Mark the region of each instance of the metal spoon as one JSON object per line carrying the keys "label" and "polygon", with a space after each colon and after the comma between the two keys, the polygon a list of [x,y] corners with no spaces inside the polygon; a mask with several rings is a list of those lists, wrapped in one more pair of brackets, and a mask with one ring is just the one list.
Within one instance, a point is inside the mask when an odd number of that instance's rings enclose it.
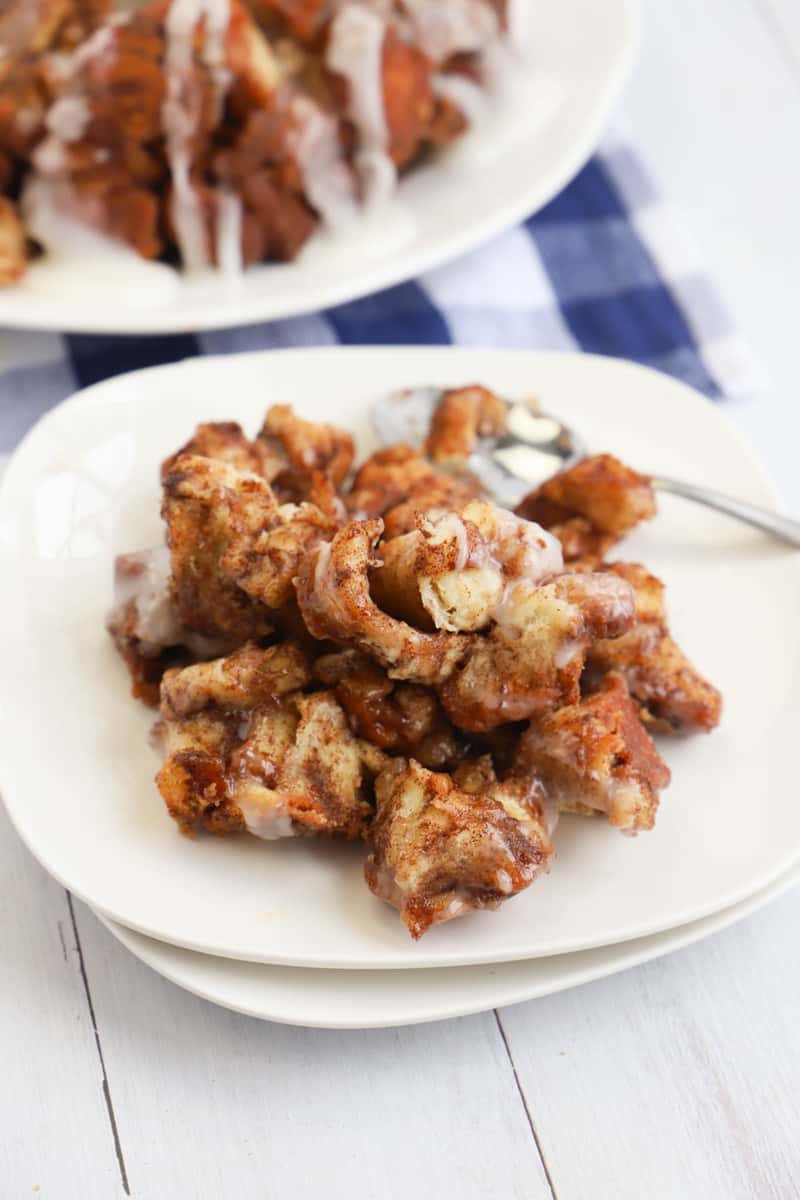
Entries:
{"label": "metal spoon", "polygon": [[[579,435],[555,417],[535,411],[524,402],[508,404],[507,430],[500,438],[482,438],[468,461],[468,467],[487,490],[505,505],[513,507],[531,490],[555,472],[586,456],[588,450]],[[651,476],[656,491],[671,493],[702,504],[739,520],[795,547],[800,548],[800,522],[738,500],[711,489],[661,476]],[[420,447],[426,435],[434,409],[441,394],[438,388],[420,388],[397,394],[376,404],[373,410],[373,420],[378,437],[386,444],[401,441]]]}

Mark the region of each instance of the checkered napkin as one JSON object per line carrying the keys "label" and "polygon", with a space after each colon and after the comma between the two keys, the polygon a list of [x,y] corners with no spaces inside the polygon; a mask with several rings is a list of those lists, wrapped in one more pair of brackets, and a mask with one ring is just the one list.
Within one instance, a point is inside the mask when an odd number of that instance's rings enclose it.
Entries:
{"label": "checkered napkin", "polygon": [[39,417],[75,390],[123,372],[203,354],[330,344],[448,344],[587,351],[631,359],[674,375],[715,399],[751,393],[761,384],[760,373],[723,310],[686,237],[659,196],[637,155],[626,145],[612,140],[549,205],[519,226],[448,265],[380,293],[309,316],[196,335],[121,337],[0,332],[0,456],[7,456]]}

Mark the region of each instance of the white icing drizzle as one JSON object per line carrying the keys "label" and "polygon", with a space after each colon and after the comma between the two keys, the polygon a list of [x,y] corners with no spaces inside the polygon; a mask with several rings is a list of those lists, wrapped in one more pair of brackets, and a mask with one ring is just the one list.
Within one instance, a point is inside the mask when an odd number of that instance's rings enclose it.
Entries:
{"label": "white icing drizzle", "polygon": [[112,15],[70,56],[68,72],[70,76],[75,76],[84,66],[110,49],[113,42],[116,28],[129,22],[131,14],[125,13],[117,13]]}
{"label": "white icing drizzle", "polygon": [[557,649],[554,658],[554,663],[557,669],[562,670],[568,666],[583,652],[584,644],[580,639],[570,639],[563,642]]}
{"label": "white icing drizzle", "polygon": [[377,210],[387,202],[396,190],[398,177],[396,167],[386,151],[375,149],[360,150],[355,159],[355,163],[362,186],[365,205],[370,209]]}
{"label": "white icing drizzle", "polygon": [[216,228],[216,259],[219,270],[224,276],[238,276],[243,271],[242,244],[242,231],[243,209],[241,198],[235,192],[219,189],[216,194],[217,215]]}
{"label": "white icing drizzle", "polygon": [[275,840],[296,835],[288,808],[287,798],[255,781],[242,779],[234,788],[234,798],[242,813],[248,832],[263,840]]}
{"label": "white icing drizzle", "polygon": [[79,141],[85,133],[91,118],[91,113],[88,100],[83,94],[61,96],[48,111],[46,122],[49,132],[60,141],[66,143]]}
{"label": "white icing drizzle", "polygon": [[63,83],[70,77],[73,67],[74,54],[63,51],[51,51],[42,57],[47,65],[49,72],[58,83]]}
{"label": "white icing drizzle", "polygon": [[209,69],[215,85],[217,109],[217,120],[221,117],[225,98],[233,80],[233,73],[227,65],[227,41],[231,18],[231,0],[205,0],[204,6],[205,24],[205,38],[202,55],[203,61]]}
{"label": "white icing drizzle", "polygon": [[437,74],[432,81],[435,93],[450,100],[458,106],[470,125],[476,125],[485,117],[487,110],[487,98],[484,89],[472,80],[458,74]]}
{"label": "white icing drizzle", "polygon": [[482,529],[482,533],[489,539],[499,568],[515,560],[517,567],[516,578],[527,583],[536,585],[549,576],[555,575],[563,570],[563,554],[561,544],[552,534],[536,523],[519,517],[494,504],[492,511],[494,522],[494,530]]}
{"label": "white icing drizzle", "polygon": [[510,875],[505,869],[501,868],[495,872],[495,883],[497,890],[504,894],[509,895],[513,890],[513,883]]}
{"label": "white icing drizzle", "polygon": [[[418,583],[423,605],[432,617],[437,627],[453,631],[483,628],[490,620],[501,625],[513,622],[518,602],[545,579],[564,570],[561,545],[555,537],[535,523],[524,520],[489,502],[477,501],[464,508],[461,516],[451,512],[435,520],[428,515],[432,525],[425,536],[431,546],[453,543],[456,549],[456,564],[450,571],[436,578],[420,576]],[[465,520],[477,526],[481,539],[471,550]]]}
{"label": "white icing drizzle", "polygon": [[349,90],[348,113],[358,133],[359,147],[355,157],[355,164],[361,178],[366,205],[373,206],[383,201],[396,185],[397,172],[387,152],[389,139],[383,95],[383,48],[387,26],[384,18],[370,8],[349,4],[341,9],[332,22],[326,54],[326,66],[347,81]]}
{"label": "white icing drizzle", "polygon": [[66,166],[66,158],[64,142],[56,136],[51,136],[46,138],[37,146],[32,155],[32,162],[36,170],[44,175],[57,175],[63,172]]}
{"label": "white icing drizzle", "polygon": [[332,23],[326,55],[326,62],[330,69],[342,75],[350,85],[349,113],[356,126],[364,146],[384,149],[387,141],[387,132],[382,83],[382,55],[386,29],[385,21],[369,9],[349,5],[340,11]]}
{"label": "white icing drizzle", "polygon": [[291,110],[294,123],[292,150],[303,177],[304,190],[311,203],[328,227],[335,230],[352,224],[357,214],[355,190],[352,175],[343,157],[339,141],[337,122],[310,99],[300,96],[293,100]]}
{"label": "white icing drizzle", "polygon": [[609,572],[599,571],[590,576],[594,595],[602,596],[607,609],[608,619],[623,623],[632,611],[630,586],[625,579]]}
{"label": "white icing drizzle", "polygon": [[88,99],[78,79],[79,72],[93,60],[108,52],[113,43],[115,30],[130,19],[129,14],[116,14],[100,27],[72,54],[50,55],[51,65],[55,65],[62,85],[69,89],[58,98],[49,109],[45,122],[49,134],[36,149],[32,159],[35,168],[45,174],[58,174],[64,172],[66,165],[65,145],[82,140],[91,119],[91,111]]}
{"label": "white icing drizzle", "polygon": [[432,546],[442,545],[452,540],[455,541],[457,549],[457,558],[452,570],[461,571],[466,567],[470,557],[469,543],[467,530],[462,519],[455,513],[448,513],[435,523],[434,529],[428,540]]}
{"label": "white icing drizzle", "polygon": [[396,0],[329,0],[331,10],[335,13],[349,7],[358,7],[371,11],[386,22],[390,20],[399,21],[402,25],[402,17],[397,10]]}
{"label": "white icing drizzle", "polygon": [[129,606],[133,603],[136,616],[134,635],[149,647],[157,648],[180,644],[182,631],[170,597],[169,586],[171,571],[170,553],[166,545],[156,549],[125,555],[115,574],[114,598],[115,602],[114,612],[122,620]]}
{"label": "white icing drizzle", "polygon": [[460,52],[472,52],[482,50],[486,43],[498,35],[499,27],[495,12],[485,0],[404,0],[404,6],[410,18],[418,41],[429,57],[437,62],[441,62]]}
{"label": "white icing drizzle", "polygon": [[168,162],[173,184],[172,218],[183,263],[188,271],[198,271],[210,266],[206,233],[206,223],[201,200],[190,178],[190,147],[199,116],[191,92],[191,78],[194,55],[194,37],[199,22],[204,21],[205,40],[203,58],[210,70],[217,89],[217,103],[221,108],[231,75],[224,67],[227,31],[230,19],[230,0],[173,0],[165,22],[165,66],[167,93],[161,110]]}

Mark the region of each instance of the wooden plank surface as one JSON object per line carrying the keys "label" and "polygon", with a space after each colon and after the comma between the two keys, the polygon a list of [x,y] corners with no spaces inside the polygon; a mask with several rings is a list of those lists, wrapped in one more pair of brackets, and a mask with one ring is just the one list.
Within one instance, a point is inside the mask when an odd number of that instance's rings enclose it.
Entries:
{"label": "wooden plank surface", "polygon": [[102,1200],[124,1195],[123,1179],[115,1148],[110,1101],[95,1035],[87,985],[74,933],[70,904],[64,890],[39,867],[14,833],[4,809],[0,805],[0,935],[2,939],[2,983],[0,997],[0,1196],[12,1200],[22,1196],[69,1197]]}
{"label": "wooden plank surface", "polygon": [[183,1197],[213,1200],[252,1197],[274,1200],[305,1197],[333,1200],[373,1197],[389,1200],[482,1200],[486,1197],[549,1200],[551,1195],[501,1034],[493,1014],[407,1029],[350,1033],[300,1029],[267,1023],[226,1012],[179,990],[133,958],[82,905],[75,907],[108,1069],[114,1081],[114,1099],[132,1194],[142,1200]]}
{"label": "wooden plank surface", "polygon": [[800,1031],[796,1019],[800,997],[800,959],[794,951],[800,914],[800,894],[796,893],[707,942],[588,987],[502,1011],[501,1018],[537,1130],[541,1148],[560,1200],[744,1200],[789,1200],[800,1195],[798,1080],[800,1076]]}

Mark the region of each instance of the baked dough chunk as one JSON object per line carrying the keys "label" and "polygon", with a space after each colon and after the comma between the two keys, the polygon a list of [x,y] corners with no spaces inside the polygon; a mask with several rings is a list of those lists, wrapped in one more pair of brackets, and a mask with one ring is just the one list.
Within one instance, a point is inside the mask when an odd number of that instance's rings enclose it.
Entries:
{"label": "baked dough chunk", "polygon": [[23,275],[27,267],[27,245],[25,232],[16,207],[8,198],[0,196],[0,285],[13,283]]}
{"label": "baked dough chunk", "polygon": [[216,657],[234,648],[229,639],[204,637],[182,625],[170,590],[170,554],[166,546],[118,556],[115,562],[115,602],[107,622],[107,628],[131,675],[132,695],[151,706],[159,703],[159,685],[164,672],[170,667],[185,665],[194,660]]}
{"label": "baked dough chunk", "polygon": [[226,657],[166,672],[161,685],[161,711],[164,719],[175,719],[192,715],[212,706],[230,711],[244,712],[261,703],[274,700],[300,690],[311,682],[311,673],[307,659],[299,647],[289,641],[264,649],[252,642]]}
{"label": "baked dough chunk", "polygon": [[273,458],[267,446],[259,439],[251,441],[237,422],[207,422],[198,425],[191,439],[165,460],[162,466],[162,480],[170,473],[179,457],[188,455],[205,457],[227,463],[238,470],[261,475],[270,483]]}
{"label": "baked dough chunk", "polygon": [[283,754],[273,752],[272,717],[268,711],[254,711],[248,736],[230,759],[234,797],[243,814],[247,830],[262,838],[283,836],[288,832],[306,832],[333,835],[351,840],[363,836],[372,814],[369,785],[385,759],[380,751],[352,735],[345,714],[332,692],[318,692],[306,697],[295,696],[278,738],[286,746]]}
{"label": "baked dough chunk", "polygon": [[317,39],[330,17],[332,9],[331,0],[249,0],[249,6],[255,17],[271,35],[275,33],[288,34],[301,42],[310,43]]}
{"label": "baked dough chunk", "polygon": [[371,598],[369,572],[376,561],[373,556],[383,529],[383,521],[351,521],[328,543],[307,554],[300,565],[296,583],[298,602],[307,628],[316,639],[330,639],[365,653],[386,669],[391,678],[426,684],[438,683],[448,678],[469,651],[469,638],[456,634],[423,632],[384,613]]}
{"label": "baked dough chunk", "polygon": [[632,530],[640,521],[652,518],[656,511],[654,494],[649,478],[634,471],[612,456],[606,454],[588,458],[552,477],[525,498],[516,509],[518,515],[537,522],[557,536],[562,544],[565,561],[570,562],[580,559],[600,562],[611,547]]}
{"label": "baked dough chunk", "polygon": [[8,0],[0,6],[0,185],[0,276],[0,285],[15,283],[26,271],[28,244],[20,214],[13,200],[17,198],[25,167],[31,153],[46,131],[45,122],[49,108],[63,83],[60,64],[69,61],[69,52],[88,38],[111,8],[104,0]]}
{"label": "baked dough chunk", "polygon": [[268,485],[261,477],[239,471],[222,461],[191,455],[178,457],[164,478],[162,515],[167,525],[167,537],[171,558],[171,587],[180,623],[192,630],[208,636],[227,636],[241,641],[271,633],[273,625],[268,608],[248,597],[225,567],[227,553],[241,554],[243,546],[253,547],[261,533],[277,520],[278,505]]}
{"label": "baked dough chunk", "polygon": [[311,503],[279,505],[270,487],[262,477],[237,470],[225,462],[188,454],[175,459],[165,478],[162,514],[167,523],[172,565],[172,588],[181,624],[208,635],[238,636],[240,641],[265,635],[272,630],[271,610],[279,610],[293,599],[293,580],[304,557],[316,546],[333,535],[337,524]]}
{"label": "baked dough chunk", "polygon": [[463,755],[463,739],[446,719],[434,690],[420,685],[396,682],[371,660],[357,651],[346,650],[319,657],[313,665],[314,677],[327,687],[334,687],[339,702],[347,714],[351,727],[357,735],[385,751],[413,757],[424,766],[434,770],[444,770],[458,762]]}
{"label": "baked dough chunk", "polygon": [[337,525],[335,518],[326,516],[315,504],[304,502],[300,504],[284,504],[279,507],[271,526],[258,532],[254,538],[248,535],[232,539],[223,567],[247,594],[274,610],[281,609],[294,600],[294,579],[305,556],[334,535]]}
{"label": "baked dough chunk", "polygon": [[338,498],[338,492],[352,465],[355,445],[350,434],[334,426],[306,421],[296,416],[290,406],[274,405],[268,411],[258,436],[251,441],[237,422],[213,422],[199,425],[191,439],[174,454],[168,457],[162,465],[162,479],[170,472],[178,458],[185,455],[197,455],[223,461],[240,470],[261,475],[271,486],[278,502],[298,502],[309,500],[342,523],[345,517],[344,506]]}
{"label": "baked dough chunk", "polygon": [[0,40],[6,52],[4,60],[25,54],[40,54],[50,49],[67,50],[79,45],[111,11],[112,5],[109,0],[6,0],[0,13]]}
{"label": "baked dough chunk", "polygon": [[564,566],[559,541],[539,526],[522,519],[488,501],[474,500],[460,510],[432,520],[417,516],[417,530],[383,542],[379,548],[380,564],[371,575],[373,597],[385,610],[422,628],[466,632],[484,629],[506,602],[511,588],[522,581],[533,586],[560,572]]}
{"label": "baked dough chunk", "polygon": [[[496,15],[483,0],[472,0],[465,6],[419,4],[416,0],[398,3],[367,4],[349,3],[332,5],[333,18],[325,31],[325,67],[335,86],[336,106],[347,118],[348,130],[355,146],[354,162],[363,168],[365,157],[374,169],[375,162],[367,157],[379,147],[398,171],[406,170],[432,145],[441,145],[464,130],[468,114],[458,106],[459,93],[442,88],[437,67],[461,54],[484,49],[499,30]],[[444,117],[454,109],[459,110],[460,123]]]}
{"label": "baked dough chunk", "polygon": [[171,815],[185,833],[199,829],[218,834],[247,831],[265,841],[310,832],[351,839],[362,837],[371,814],[370,784],[385,760],[380,751],[355,737],[332,691],[307,695],[282,690],[307,678],[300,651],[285,646],[262,652],[253,646],[227,660],[189,669],[191,677],[183,680],[183,671],[168,672],[162,685],[162,720],[157,727],[166,758],[156,781]]}
{"label": "baked dough chunk", "polygon": [[273,405],[268,411],[262,428],[257,439],[268,453],[270,462],[269,479],[279,497],[291,500],[308,498],[315,473],[320,473],[330,479],[334,491],[338,491],[351,469],[355,454],[354,440],[348,432],[335,426],[307,421],[296,415],[288,405]]}
{"label": "baked dough chunk", "polygon": [[380,516],[385,518],[387,539],[415,529],[416,514],[439,515],[446,511],[460,508],[478,495],[479,488],[474,480],[446,474],[436,469],[408,445],[398,444],[378,451],[365,461],[356,473],[351,490],[345,497],[345,504],[350,514],[357,519]]}
{"label": "baked dough chunk", "polygon": [[497,436],[506,430],[506,406],[504,401],[494,393],[481,386],[474,385],[445,391],[434,412],[425,446],[425,454],[437,464],[467,460],[477,444],[479,437]]}
{"label": "baked dough chunk", "polygon": [[516,757],[517,769],[529,772],[541,782],[551,802],[558,805],[562,811],[605,814],[612,825],[631,835],[654,826],[660,791],[669,784],[670,774],[639,718],[638,706],[630,699],[624,679],[616,672],[604,678],[597,692],[572,705],[565,706],[533,722],[520,741]]}
{"label": "baked dough chunk", "polygon": [[[498,30],[507,28],[508,0],[462,0],[458,3],[443,4],[435,0],[379,0],[368,5],[385,20],[396,23],[407,42],[418,42],[430,61],[440,65],[459,57],[464,58],[482,49],[496,34]],[[287,33],[301,42],[311,45],[317,45],[333,15],[344,4],[333,0],[250,0],[250,9],[270,34]],[[350,0],[358,5],[361,0]]]}
{"label": "baked dough chunk", "polygon": [[504,604],[494,612],[494,625],[487,636],[474,638],[465,661],[439,689],[446,715],[460,728],[478,733],[502,724],[530,718],[578,700],[580,678],[588,648],[599,638],[616,638],[632,626],[634,615],[634,598],[630,585],[614,574],[564,574],[535,588],[521,583],[510,589]]}
{"label": "baked dough chunk", "polygon": [[588,650],[587,665],[594,674],[614,670],[623,674],[632,697],[640,704],[644,722],[657,733],[687,734],[700,731],[709,732],[719,724],[722,710],[721,693],[698,672],[670,635],[664,600],[664,584],[639,564],[617,562],[604,566],[604,570],[624,580],[633,588],[636,605],[636,620],[632,628],[617,640],[596,642]]}
{"label": "baked dough chunk", "polygon": [[497,908],[501,902],[527,888],[541,872],[549,867],[553,852],[539,803],[526,783],[491,784],[477,795],[460,790],[449,776],[428,771],[413,760],[396,759],[377,777],[376,788],[377,811],[369,833],[370,852],[365,865],[365,877],[372,892],[398,909],[402,920],[415,940],[433,925],[481,908]]}
{"label": "baked dough chunk", "polygon": [[191,834],[200,829],[218,835],[245,831],[244,816],[233,798],[226,773],[226,763],[229,752],[236,743],[236,721],[217,711],[208,710],[183,719],[158,722],[154,729],[153,740],[163,751],[164,763],[156,778],[157,785],[170,815],[184,833]]}

